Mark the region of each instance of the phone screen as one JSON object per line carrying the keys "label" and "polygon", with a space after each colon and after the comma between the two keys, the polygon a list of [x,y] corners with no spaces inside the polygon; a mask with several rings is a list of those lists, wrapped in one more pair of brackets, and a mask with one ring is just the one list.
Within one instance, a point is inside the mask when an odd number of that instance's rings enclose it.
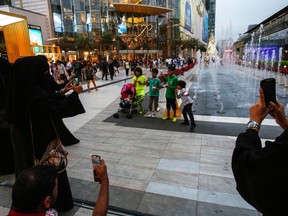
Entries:
{"label": "phone screen", "polygon": [[74,78],[73,80],[73,84],[77,86],[79,85],[79,81],[78,78]]}
{"label": "phone screen", "polygon": [[95,166],[99,166],[101,161],[101,157],[98,155],[92,155],[91,158],[93,171],[94,179],[95,182],[99,182],[99,177],[98,177],[96,172],[95,170]]}
{"label": "phone screen", "polygon": [[266,107],[270,107],[269,103],[270,101],[274,103],[276,102],[276,87],[275,83],[276,83],[274,78],[270,78],[262,80],[261,79],[260,86],[264,93]]}

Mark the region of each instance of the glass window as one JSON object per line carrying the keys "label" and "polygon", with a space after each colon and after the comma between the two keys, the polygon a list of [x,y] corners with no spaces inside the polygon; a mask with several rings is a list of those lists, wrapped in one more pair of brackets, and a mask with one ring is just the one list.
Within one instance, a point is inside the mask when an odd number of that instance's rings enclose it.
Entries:
{"label": "glass window", "polygon": [[72,9],[71,0],[64,0],[66,1],[62,1],[62,6],[64,13],[72,13]]}
{"label": "glass window", "polygon": [[75,10],[76,11],[84,11],[85,9],[85,0],[74,0]]}

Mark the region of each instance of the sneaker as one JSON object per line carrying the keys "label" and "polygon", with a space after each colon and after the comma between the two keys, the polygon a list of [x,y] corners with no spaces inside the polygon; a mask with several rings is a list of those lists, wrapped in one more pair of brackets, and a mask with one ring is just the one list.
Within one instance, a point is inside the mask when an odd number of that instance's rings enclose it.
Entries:
{"label": "sneaker", "polygon": [[170,117],[168,116],[166,116],[161,119],[165,120],[170,119]]}
{"label": "sneaker", "polygon": [[157,107],[157,110],[155,111],[159,112],[160,111],[160,107]]}
{"label": "sneaker", "polygon": [[189,125],[189,122],[182,122],[181,125]]}
{"label": "sneaker", "polygon": [[146,116],[148,117],[152,117],[152,113],[150,113]]}
{"label": "sneaker", "polygon": [[157,117],[155,116],[157,115],[153,112],[151,116],[153,118]]}
{"label": "sneaker", "polygon": [[177,120],[177,118],[175,117],[173,117],[172,121],[174,124]]}

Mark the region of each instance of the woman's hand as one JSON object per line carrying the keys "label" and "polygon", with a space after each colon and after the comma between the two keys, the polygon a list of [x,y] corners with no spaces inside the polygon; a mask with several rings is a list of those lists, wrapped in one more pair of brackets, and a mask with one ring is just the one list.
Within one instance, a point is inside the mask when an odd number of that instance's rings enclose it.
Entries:
{"label": "woman's hand", "polygon": [[102,159],[101,158],[100,165],[96,166],[94,167],[96,168],[94,168],[96,172],[99,179],[99,183],[101,184],[102,183],[109,183],[109,180],[107,172],[107,167],[104,160]]}
{"label": "woman's hand", "polygon": [[73,88],[73,90],[79,94],[83,92],[83,88],[82,85],[77,85],[79,86],[74,85]]}
{"label": "woman's hand", "polygon": [[67,93],[69,91],[74,88],[73,87],[72,81],[74,80],[70,80],[65,86],[64,89],[61,90],[63,94]]}
{"label": "woman's hand", "polygon": [[269,112],[269,109],[266,108],[264,96],[263,90],[260,87],[259,91],[260,97],[257,103],[253,105],[249,108],[250,116],[250,120],[257,122],[259,124],[263,123],[262,122]]}
{"label": "woman's hand", "polygon": [[281,128],[285,130],[288,129],[288,121],[286,117],[284,109],[284,105],[278,101],[275,102],[277,103],[270,102],[271,109],[270,111],[270,115],[274,117],[276,122]]}

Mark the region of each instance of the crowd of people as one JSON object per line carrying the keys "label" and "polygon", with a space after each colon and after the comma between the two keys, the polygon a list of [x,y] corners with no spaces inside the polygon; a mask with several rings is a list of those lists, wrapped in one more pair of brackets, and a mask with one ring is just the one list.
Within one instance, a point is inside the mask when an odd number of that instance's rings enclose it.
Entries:
{"label": "crowd of people", "polygon": [[[92,76],[97,70],[97,63],[84,62],[80,57],[77,62],[70,63],[58,61],[49,65],[46,56],[31,56],[17,59],[12,67],[5,58],[0,58],[1,71],[0,76],[0,115],[1,149],[1,153],[0,174],[15,172],[16,180],[12,190],[12,205],[8,216],[18,216],[27,215],[36,216],[53,215],[53,211],[64,212],[71,210],[74,205],[70,186],[64,162],[60,167],[61,172],[51,165],[35,165],[35,161],[41,159],[49,143],[56,138],[60,138],[62,143],[67,145],[79,142],[69,131],[65,126],[62,119],[82,114],[85,110],[79,98],[79,94],[83,91],[82,84],[82,77],[92,82],[96,90]],[[286,156],[288,131],[288,120],[285,114],[284,105],[278,101],[269,103],[267,107],[263,90],[259,89],[260,100],[249,108],[250,113],[246,131],[238,135],[232,158],[232,169],[240,195],[265,216],[276,215],[282,215],[286,210],[286,200],[288,173],[285,167],[287,160]],[[145,86],[149,87],[149,112],[147,116],[153,118],[157,109],[160,89],[166,88],[166,115],[163,120],[170,119],[176,123],[176,98],[182,99],[183,107],[182,113],[184,118],[183,125],[189,125],[192,132],[196,126],[191,106],[194,103],[187,90],[185,81],[179,80],[174,73],[175,65],[168,65],[167,74],[159,73],[157,67],[152,67],[150,76],[146,78],[143,74],[142,68],[136,64],[133,69],[134,75],[131,82],[135,87],[135,101],[130,94],[127,98],[128,104],[138,106],[140,115],[144,112],[143,102],[145,98]],[[94,168],[99,180],[100,189],[93,212],[93,216],[103,216],[107,214],[109,199],[109,180],[105,161],[101,159],[99,164]],[[261,124],[268,114],[272,116],[278,125],[283,129],[283,132],[274,142],[267,140],[263,148],[259,135]],[[117,62],[103,60],[112,79],[113,79]],[[78,78],[78,83],[74,82],[75,77]],[[104,72],[103,78],[108,78]],[[8,162],[12,157],[14,161]],[[103,72],[103,63],[101,67]],[[6,169],[2,168],[3,164]]]}

